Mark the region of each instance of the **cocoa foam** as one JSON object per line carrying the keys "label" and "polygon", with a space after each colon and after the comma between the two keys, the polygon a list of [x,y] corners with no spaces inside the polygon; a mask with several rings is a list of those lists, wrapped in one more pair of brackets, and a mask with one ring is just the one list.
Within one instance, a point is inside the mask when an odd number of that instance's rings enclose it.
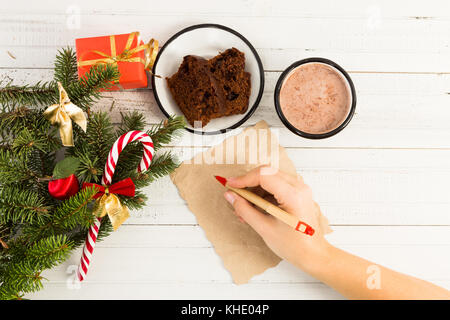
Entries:
{"label": "cocoa foam", "polygon": [[289,123],[300,131],[312,134],[318,134],[330,132],[340,126],[346,119],[350,111],[352,100],[351,92],[347,81],[340,71],[324,63],[314,62],[310,62],[298,66],[287,75],[281,87],[279,98],[280,105],[282,113]]}

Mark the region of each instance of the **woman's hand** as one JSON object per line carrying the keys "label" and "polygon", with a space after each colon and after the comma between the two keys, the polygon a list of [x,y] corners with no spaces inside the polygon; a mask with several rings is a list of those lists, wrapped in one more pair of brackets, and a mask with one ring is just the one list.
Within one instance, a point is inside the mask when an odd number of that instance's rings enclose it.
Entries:
{"label": "woman's hand", "polygon": [[297,231],[274,217],[258,210],[248,201],[231,191],[227,191],[224,196],[234,207],[236,215],[243,221],[249,224],[255,231],[259,233],[266,243],[278,256],[307,271],[312,269],[321,258],[325,257],[328,244],[324,237],[320,224],[320,210],[317,204],[313,201],[311,189],[304,183],[302,178],[298,176],[293,176],[266,166],[262,166],[255,169],[243,176],[227,178],[228,185],[237,188],[255,187],[259,186],[273,195],[281,208],[297,217],[314,228],[315,232],[313,236],[306,235]]}
{"label": "woman's hand", "polygon": [[[273,195],[281,208],[297,217],[314,228],[315,232],[313,236],[306,235],[297,231],[275,218],[258,210],[246,200],[231,191],[225,192],[225,197],[233,206],[237,215],[261,235],[265,242],[277,255],[309,273],[316,278],[334,288],[345,296],[354,299],[450,299],[450,292],[431,283],[396,272],[341,250],[329,244],[324,237],[322,230],[320,208],[313,200],[310,188],[306,185],[300,177],[295,177],[265,166],[254,169],[242,177],[227,178],[228,185],[237,188],[255,187],[259,186]],[[375,279],[376,287],[370,284],[371,277]],[[377,270],[376,274],[371,274],[372,270]]]}

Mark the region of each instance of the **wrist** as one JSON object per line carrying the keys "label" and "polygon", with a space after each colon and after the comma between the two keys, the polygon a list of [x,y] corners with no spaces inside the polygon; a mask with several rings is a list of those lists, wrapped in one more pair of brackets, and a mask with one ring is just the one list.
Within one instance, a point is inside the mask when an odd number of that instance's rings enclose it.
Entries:
{"label": "wrist", "polygon": [[316,243],[312,246],[311,246],[306,250],[299,254],[299,263],[297,263],[297,266],[309,274],[316,277],[328,267],[330,263],[333,250],[335,247],[328,242],[325,238],[322,238],[319,243]]}

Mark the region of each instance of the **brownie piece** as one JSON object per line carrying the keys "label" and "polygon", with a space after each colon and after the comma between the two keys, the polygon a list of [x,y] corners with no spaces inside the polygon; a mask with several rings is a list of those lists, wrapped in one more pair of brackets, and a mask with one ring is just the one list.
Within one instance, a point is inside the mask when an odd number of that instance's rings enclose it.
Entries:
{"label": "brownie piece", "polygon": [[174,99],[190,124],[194,126],[194,121],[201,121],[201,125],[204,126],[212,119],[224,116],[243,113],[247,112],[251,87],[250,80],[250,74],[244,71],[245,67],[245,54],[234,48],[231,48],[208,61],[201,57],[190,55],[184,57],[181,65],[176,73],[167,79],[168,86]]}
{"label": "brownie piece", "polygon": [[215,79],[209,69],[208,61],[203,58],[191,55],[184,57],[178,71],[171,77],[167,79],[167,82],[173,97],[190,124],[194,127],[194,121],[201,121],[202,126],[206,125],[213,117],[214,114],[223,113],[225,107],[223,93],[217,89],[218,87]]}
{"label": "brownie piece", "polygon": [[245,57],[244,53],[235,48],[231,48],[209,60],[210,69],[223,91],[226,106],[224,115],[242,114],[247,112],[251,88],[250,77],[250,73],[244,71],[245,69]]}

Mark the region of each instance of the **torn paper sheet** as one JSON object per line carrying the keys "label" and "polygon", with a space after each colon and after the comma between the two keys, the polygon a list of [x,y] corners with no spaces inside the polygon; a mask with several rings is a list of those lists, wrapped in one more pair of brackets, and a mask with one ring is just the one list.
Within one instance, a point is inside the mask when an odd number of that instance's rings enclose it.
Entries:
{"label": "torn paper sheet", "polygon": [[[282,260],[270,250],[259,235],[250,226],[241,223],[233,213],[233,209],[223,197],[224,189],[214,178],[214,174],[226,177],[242,175],[254,168],[263,164],[269,164],[295,176],[296,172],[294,165],[287,155],[285,149],[279,146],[277,137],[268,127],[265,121],[261,121],[237,135],[227,138],[220,144],[202,153],[197,154],[194,158],[183,162],[180,166],[171,176],[172,181],[177,187],[182,198],[186,201],[189,208],[195,215],[200,226],[204,229],[206,236],[212,244],[218,255],[222,258],[225,268],[230,272],[235,284],[242,284],[247,282],[253,277],[278,264]],[[321,225],[324,233],[328,233],[330,229],[326,218],[321,216]]]}

